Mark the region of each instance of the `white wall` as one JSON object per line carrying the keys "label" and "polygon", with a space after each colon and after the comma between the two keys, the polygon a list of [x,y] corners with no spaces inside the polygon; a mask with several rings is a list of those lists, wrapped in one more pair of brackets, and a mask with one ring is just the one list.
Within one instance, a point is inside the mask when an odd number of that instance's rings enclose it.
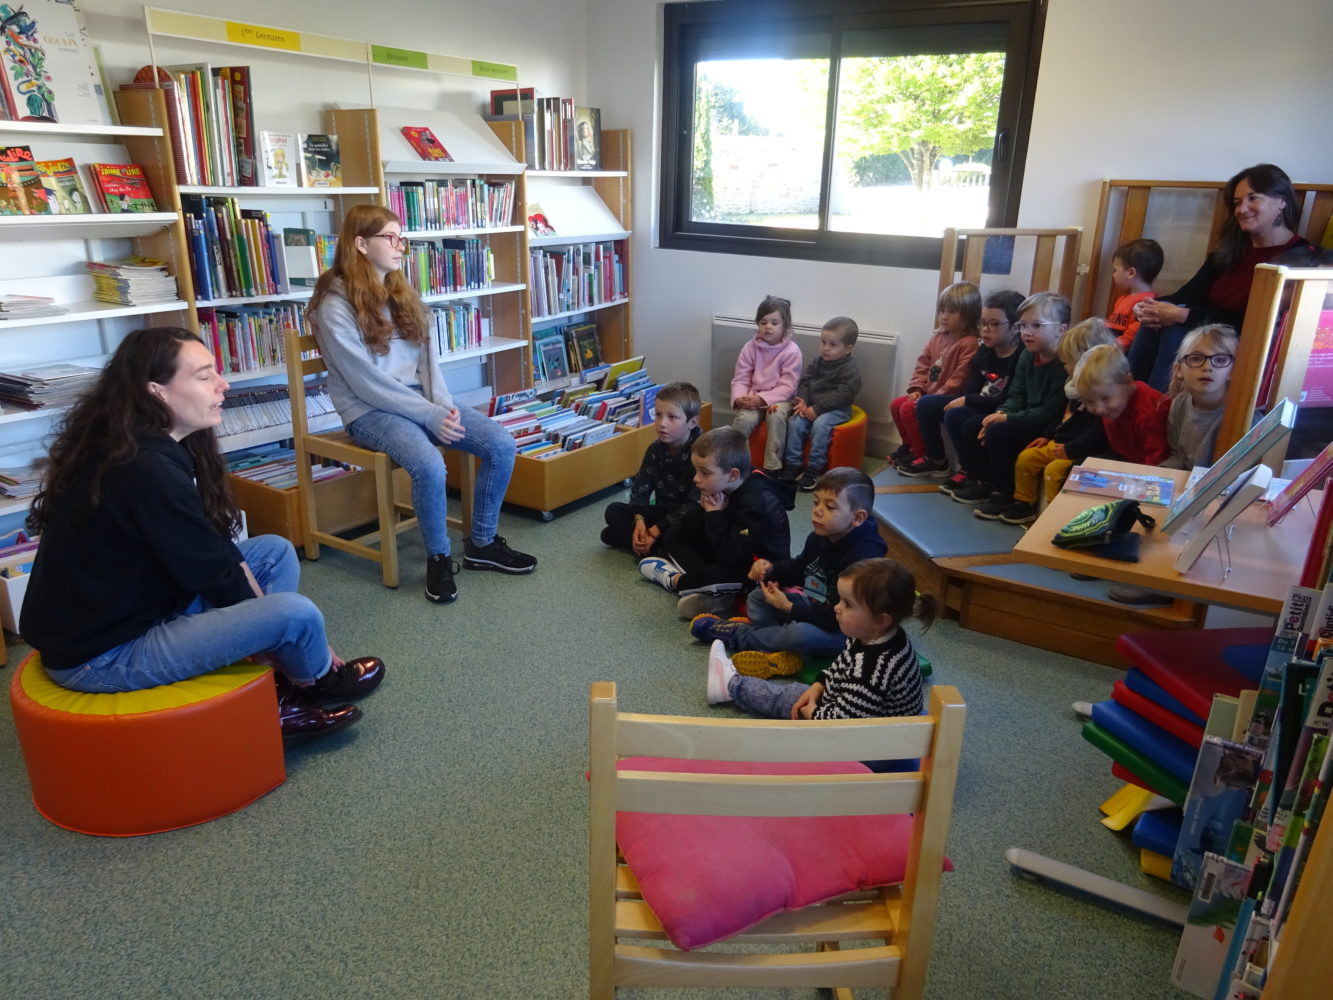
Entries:
{"label": "white wall", "polygon": [[[1028,226],[1094,226],[1099,183],[1102,178],[1222,179],[1244,166],[1264,160],[1279,163],[1299,182],[1333,182],[1333,60],[1333,21],[1327,0],[1274,0],[1259,6],[1240,0],[1050,0],[1019,220]],[[608,126],[635,128],[635,333],[638,350],[649,353],[656,376],[707,381],[709,318],[715,312],[748,314],[769,291],[790,297],[797,319],[815,322],[842,312],[869,328],[895,330],[905,335],[899,365],[918,351],[931,327],[936,275],[932,272],[654,249],[657,194],[661,15],[658,0],[588,0],[589,54],[588,89]]]}

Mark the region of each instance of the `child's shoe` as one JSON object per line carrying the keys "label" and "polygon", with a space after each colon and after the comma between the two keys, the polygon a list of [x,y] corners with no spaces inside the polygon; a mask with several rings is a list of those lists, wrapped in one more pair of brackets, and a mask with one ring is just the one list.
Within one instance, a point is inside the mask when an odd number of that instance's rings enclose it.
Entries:
{"label": "child's shoe", "polygon": [[1016,525],[1027,525],[1035,521],[1037,512],[1035,504],[1021,501],[1015,500],[1000,513],[999,518],[1003,522]]}
{"label": "child's shoe", "polygon": [[950,494],[975,482],[966,472],[959,470],[949,477],[942,483],[938,486],[938,491],[943,493]]}
{"label": "child's shoe", "polygon": [[691,635],[698,640],[704,642],[721,641],[728,645],[738,629],[749,624],[748,618],[735,618],[724,620],[717,615],[705,613],[692,618],[689,628]]}
{"label": "child's shoe", "polygon": [[799,466],[789,466],[785,465],[775,474],[775,478],[780,481],[797,481],[800,477],[803,471],[803,467]]}
{"label": "child's shoe", "polygon": [[729,689],[731,679],[737,675],[737,671],[728,657],[724,645],[719,641],[715,641],[710,650],[707,678],[707,700],[710,705],[724,704],[733,701]]}
{"label": "child's shoe", "polygon": [[988,520],[998,520],[1014,501],[1010,495],[997,492],[993,492],[988,500],[975,508],[973,512],[974,516]]}
{"label": "child's shoe", "polygon": [[677,614],[682,620],[691,621],[700,615],[709,614],[723,616],[732,611],[736,601],[736,593],[713,594],[694,591],[681,596],[677,603]]}
{"label": "child's shoe", "polygon": [[906,465],[912,461],[911,449],[908,445],[904,444],[887,456],[887,461],[896,468]]}
{"label": "child's shoe", "polygon": [[674,592],[678,589],[679,583],[684,574],[680,567],[668,559],[660,557],[648,557],[641,560],[638,565],[641,573],[646,579],[661,586],[669,591]]}
{"label": "child's shoe", "polygon": [[951,499],[962,504],[975,506],[987,502],[993,494],[992,485],[980,480],[972,480],[966,485],[955,489],[950,495]]}
{"label": "child's shoe", "polygon": [[949,475],[949,464],[947,460],[943,459],[936,460],[928,458],[919,458],[899,467],[899,474],[907,477],[920,478],[924,477],[935,478],[942,478]]}
{"label": "child's shoe", "polygon": [[812,492],[815,488],[816,483],[823,472],[807,468],[801,474],[797,482],[798,489],[803,492]]}
{"label": "child's shoe", "polygon": [[792,676],[799,672],[803,664],[802,656],[789,651],[767,652],[750,650],[733,653],[731,661],[736,671],[747,676],[766,679],[776,676]]}

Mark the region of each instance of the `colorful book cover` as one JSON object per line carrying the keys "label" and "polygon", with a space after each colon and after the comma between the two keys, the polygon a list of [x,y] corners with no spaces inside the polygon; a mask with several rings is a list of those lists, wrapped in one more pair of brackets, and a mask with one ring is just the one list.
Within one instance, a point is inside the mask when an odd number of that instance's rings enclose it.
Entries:
{"label": "colorful book cover", "polygon": [[574,114],[574,165],[577,170],[601,170],[600,119],[600,108],[576,107]]}
{"label": "colorful book cover", "polygon": [[490,91],[490,107],[492,115],[508,114],[512,112],[505,110],[506,103],[512,101],[524,101],[531,102],[535,96],[534,88],[512,88],[498,89]]}
{"label": "colorful book cover", "polygon": [[260,133],[261,185],[273,187],[298,185],[298,146],[296,133],[288,132],[264,131]]}
{"label": "colorful book cover", "polygon": [[65,123],[111,124],[112,117],[82,13],[72,0],[24,0],[20,3],[0,3],[0,21],[5,25],[0,40],[0,67],[9,90],[5,103],[13,106],[19,120],[42,120]]}
{"label": "colorful book cover", "polygon": [[453,160],[453,158],[428,126],[402,126],[401,132],[422,160],[444,162]]}
{"label": "colorful book cover", "polygon": [[1266,522],[1268,526],[1276,525],[1311,489],[1324,486],[1329,477],[1333,475],[1333,443],[1329,443],[1322,452],[1271,501]]}
{"label": "colorful book cover", "polygon": [[12,146],[0,146],[0,190],[0,215],[36,215],[51,214],[47,194],[34,164],[31,149],[25,145]]}
{"label": "colorful book cover", "polygon": [[1252,747],[1207,736],[1201,746],[1184,809],[1181,831],[1172,862],[1171,882],[1185,888],[1194,888],[1204,855],[1208,852],[1225,855],[1235,821],[1242,818],[1259,776],[1262,752]]}
{"label": "colorful book cover", "polygon": [[301,160],[301,187],[342,187],[338,139],[336,135],[325,134],[300,134]]}
{"label": "colorful book cover", "polygon": [[578,369],[582,372],[600,365],[602,360],[597,328],[594,324],[585,323],[573,326],[570,331],[578,357]]}
{"label": "colorful book cover", "polygon": [[558,235],[556,230],[542,210],[539,204],[533,203],[528,205],[527,221],[531,235],[541,237]]}
{"label": "colorful book cover", "polygon": [[538,352],[542,381],[550,381],[561,378],[566,378],[569,374],[569,364],[565,351],[563,339],[557,336],[547,338],[537,341],[536,347]]}
{"label": "colorful book cover", "polygon": [[320,271],[316,250],[317,235],[313,230],[285,228],[283,232],[284,255],[289,284],[294,288],[315,287]]}
{"label": "colorful book cover", "polygon": [[1200,876],[1187,911],[1186,921],[1170,977],[1174,985],[1196,996],[1210,1000],[1223,973],[1230,947],[1230,941],[1242,909],[1251,878],[1251,871],[1210,852],[1204,857]]}
{"label": "colorful book cover", "polygon": [[223,68],[220,72],[226,74],[230,81],[230,94],[231,102],[230,113],[238,181],[241,186],[254,186],[260,184],[257,156],[250,70],[247,66]]}
{"label": "colorful book cover", "polygon": [[111,214],[157,212],[156,203],[141,166],[134,164],[118,164],[95,163],[88,165],[107,212]]}
{"label": "colorful book cover", "polygon": [[93,210],[76,165],[72,157],[58,160],[36,161],[35,167],[48,196],[48,200],[53,214],[68,215],[89,213]]}
{"label": "colorful book cover", "polygon": [[1171,478],[1152,474],[1115,471],[1087,466],[1079,466],[1070,472],[1064,487],[1065,491],[1108,497],[1116,499],[1132,499],[1151,504],[1169,506],[1174,498],[1174,483]]}

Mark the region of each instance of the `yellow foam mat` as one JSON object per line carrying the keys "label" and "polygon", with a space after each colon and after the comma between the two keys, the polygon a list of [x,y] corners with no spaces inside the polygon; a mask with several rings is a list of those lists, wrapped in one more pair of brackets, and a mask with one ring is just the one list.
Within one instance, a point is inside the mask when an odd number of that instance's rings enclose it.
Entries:
{"label": "yellow foam mat", "polygon": [[53,710],[72,714],[105,716],[140,714],[191,705],[228,693],[247,684],[267,671],[268,667],[246,662],[229,665],[199,676],[171,684],[137,691],[110,693],[86,693],[63,688],[52,681],[42,667],[39,658],[34,654],[26,663],[21,679],[22,691],[36,703]]}
{"label": "yellow foam mat", "polygon": [[1110,829],[1119,831],[1124,829],[1146,810],[1149,804],[1155,797],[1153,792],[1131,783],[1126,783],[1123,787],[1101,804],[1100,809],[1105,815],[1101,822]]}
{"label": "yellow foam mat", "polygon": [[1140,848],[1140,865],[1143,873],[1156,877],[1164,881],[1170,881],[1170,877],[1173,859],[1144,848]]}

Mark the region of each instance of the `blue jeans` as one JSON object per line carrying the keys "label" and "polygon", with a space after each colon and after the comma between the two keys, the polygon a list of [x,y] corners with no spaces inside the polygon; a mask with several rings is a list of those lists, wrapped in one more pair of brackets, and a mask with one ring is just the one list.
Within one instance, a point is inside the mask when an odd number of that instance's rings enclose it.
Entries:
{"label": "blue jeans", "polygon": [[295,592],[299,581],[299,566],[294,548],[285,538],[266,534],[237,543],[265,595],[223,608],[214,607],[198,596],[181,613],[150,628],[143,636],[122,644],[77,667],[47,671],[53,682],[68,689],[93,693],[121,692],[145,689],[195,677],[256,654],[267,653],[296,684],[307,685],[329,670],[331,659],[321,612],[309,599]]}
{"label": "blue jeans", "polygon": [[419,521],[428,555],[449,555],[451,551],[447,527],[446,467],[438,446],[453,447],[479,457],[472,514],[471,540],[477,547],[488,545],[496,536],[500,508],[512,474],[516,450],[513,438],[495,422],[470,407],[457,408],[466,435],[461,440],[447,445],[418,423],[387,411],[373,410],[354,420],[346,429],[353,439],[364,447],[385,452],[410,475],[412,499]]}
{"label": "blue jeans", "polygon": [[1142,381],[1164,393],[1169,385],[1176,355],[1189,329],[1186,324],[1176,324],[1158,329],[1140,326],[1127,354],[1132,376],[1137,380]]}
{"label": "blue jeans", "polygon": [[788,467],[796,468],[802,466],[802,454],[807,435],[810,439],[810,451],[804,466],[809,470],[822,473],[826,466],[833,428],[851,418],[850,408],[842,408],[821,413],[812,421],[794,414],[789,418],[784,463]]}
{"label": "blue jeans", "polygon": [[730,681],[729,692],[736,707],[748,712],[768,718],[791,719],[791,709],[810,686],[796,681],[781,683],[738,674]]}
{"label": "blue jeans", "polygon": [[[729,650],[755,650],[767,652],[790,651],[808,658],[833,658],[844,648],[845,640],[841,633],[826,631],[811,623],[793,620],[790,615],[774,608],[764,599],[762,589],[756,588],[747,596],[747,615],[750,619],[750,625],[737,628],[727,643]],[[809,602],[803,595],[791,595],[792,603]]]}

